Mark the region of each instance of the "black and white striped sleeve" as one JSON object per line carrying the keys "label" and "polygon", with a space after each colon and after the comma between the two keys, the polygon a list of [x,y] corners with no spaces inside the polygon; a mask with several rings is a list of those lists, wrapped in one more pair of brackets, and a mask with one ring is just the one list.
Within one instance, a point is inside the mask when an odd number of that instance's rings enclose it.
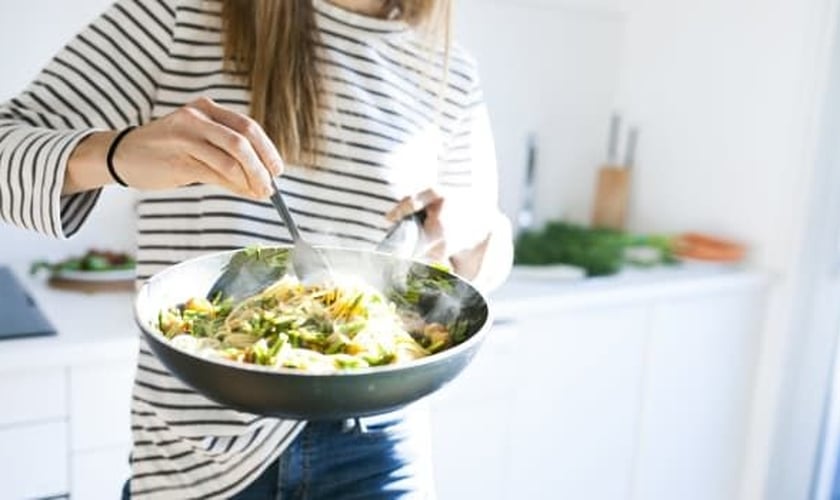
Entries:
{"label": "black and white striped sleeve", "polygon": [[77,231],[98,199],[100,189],[69,196],[61,195],[67,162],[76,145],[95,130],[112,130],[149,121],[159,74],[166,61],[174,24],[175,9],[163,0],[119,0],[64,47],[21,94],[0,105],[0,221],[60,238],[69,237]]}

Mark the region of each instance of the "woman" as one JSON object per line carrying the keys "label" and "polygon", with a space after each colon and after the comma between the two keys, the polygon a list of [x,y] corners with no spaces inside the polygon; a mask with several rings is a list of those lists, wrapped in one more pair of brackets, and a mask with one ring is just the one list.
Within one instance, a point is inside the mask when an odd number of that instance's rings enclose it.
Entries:
{"label": "woman", "polygon": [[[4,221],[61,238],[70,237],[84,222],[103,186],[115,183],[138,190],[138,277],[140,281],[173,264],[205,253],[250,245],[290,242],[286,231],[267,202],[272,176],[281,175],[280,186],[306,238],[315,243],[373,249],[395,219],[426,207],[427,258],[449,261],[457,272],[486,288],[499,284],[509,270],[511,254],[509,226],[496,207],[496,178],[492,140],[474,63],[459,47],[447,47],[448,2],[441,0],[226,0],[120,0],[65,47],[24,92],[0,108],[0,216]],[[171,376],[142,342],[132,402],[132,477],[124,495],[140,498],[353,498],[431,497],[423,412],[409,410],[371,419],[356,427],[341,422],[307,423],[255,416],[225,408],[198,395]]]}

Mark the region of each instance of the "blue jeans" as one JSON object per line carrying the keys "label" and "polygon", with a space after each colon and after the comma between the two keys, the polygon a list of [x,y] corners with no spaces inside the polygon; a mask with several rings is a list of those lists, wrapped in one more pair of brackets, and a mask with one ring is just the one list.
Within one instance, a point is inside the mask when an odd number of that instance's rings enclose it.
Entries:
{"label": "blue jeans", "polygon": [[317,500],[432,499],[433,493],[428,436],[428,416],[422,412],[415,416],[399,413],[344,422],[310,422],[279,459],[274,463],[253,483],[232,499],[237,500]]}
{"label": "blue jeans", "polygon": [[[366,500],[416,499],[429,500],[434,498],[428,413],[421,402],[420,412],[414,409],[351,421],[310,422],[278,459],[273,463],[252,483],[232,498],[232,500]],[[129,498],[127,481],[123,493],[123,499]]]}

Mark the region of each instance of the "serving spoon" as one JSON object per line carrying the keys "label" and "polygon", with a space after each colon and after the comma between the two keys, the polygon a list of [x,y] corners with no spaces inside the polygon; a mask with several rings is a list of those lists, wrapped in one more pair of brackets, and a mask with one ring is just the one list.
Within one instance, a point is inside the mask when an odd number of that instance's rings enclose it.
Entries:
{"label": "serving spoon", "polygon": [[423,225],[427,216],[425,209],[405,216],[394,224],[380,243],[376,247],[376,251],[387,253],[403,259],[411,259],[417,256],[417,253],[421,250],[423,234]]}
{"label": "serving spoon", "polygon": [[[303,239],[283,198],[276,180],[272,179],[274,191],[270,199],[287,228],[293,241],[293,248],[270,248],[241,252],[234,255],[208,293],[207,298],[211,300],[221,297],[228,299],[238,300],[254,295],[282,277],[286,273],[287,261],[290,256],[292,268],[298,278],[305,283],[314,283],[331,280],[332,272],[331,267],[320,251]],[[426,217],[425,210],[404,217],[393,225],[375,250],[410,259],[419,248],[423,223]]]}
{"label": "serving spoon", "polygon": [[330,279],[332,272],[329,264],[321,253],[309,243],[303,239],[284,200],[276,179],[272,177],[273,193],[270,197],[271,201],[287,228],[293,240],[293,246],[291,252],[293,270],[302,283],[311,283],[318,281],[326,281]]}
{"label": "serving spoon", "polygon": [[292,239],[292,248],[273,248],[249,250],[235,254],[208,292],[207,299],[214,300],[220,297],[236,300],[245,298],[255,294],[282,277],[286,272],[289,256],[291,260],[291,268],[301,282],[310,284],[330,281],[332,274],[331,267],[320,251],[304,240],[284,200],[276,179],[272,178],[273,191],[270,200],[286,226]]}

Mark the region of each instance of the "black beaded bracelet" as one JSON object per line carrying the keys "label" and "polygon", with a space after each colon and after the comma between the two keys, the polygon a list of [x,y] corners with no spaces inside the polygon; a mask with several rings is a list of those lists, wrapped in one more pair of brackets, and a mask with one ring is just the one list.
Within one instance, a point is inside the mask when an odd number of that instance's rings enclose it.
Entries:
{"label": "black beaded bracelet", "polygon": [[121,141],[129,132],[135,128],[134,126],[130,126],[117,134],[112,141],[108,150],[106,158],[106,162],[108,170],[113,179],[120,185],[124,187],[129,187],[128,185],[117,173],[114,166],[113,159],[117,147]]}

